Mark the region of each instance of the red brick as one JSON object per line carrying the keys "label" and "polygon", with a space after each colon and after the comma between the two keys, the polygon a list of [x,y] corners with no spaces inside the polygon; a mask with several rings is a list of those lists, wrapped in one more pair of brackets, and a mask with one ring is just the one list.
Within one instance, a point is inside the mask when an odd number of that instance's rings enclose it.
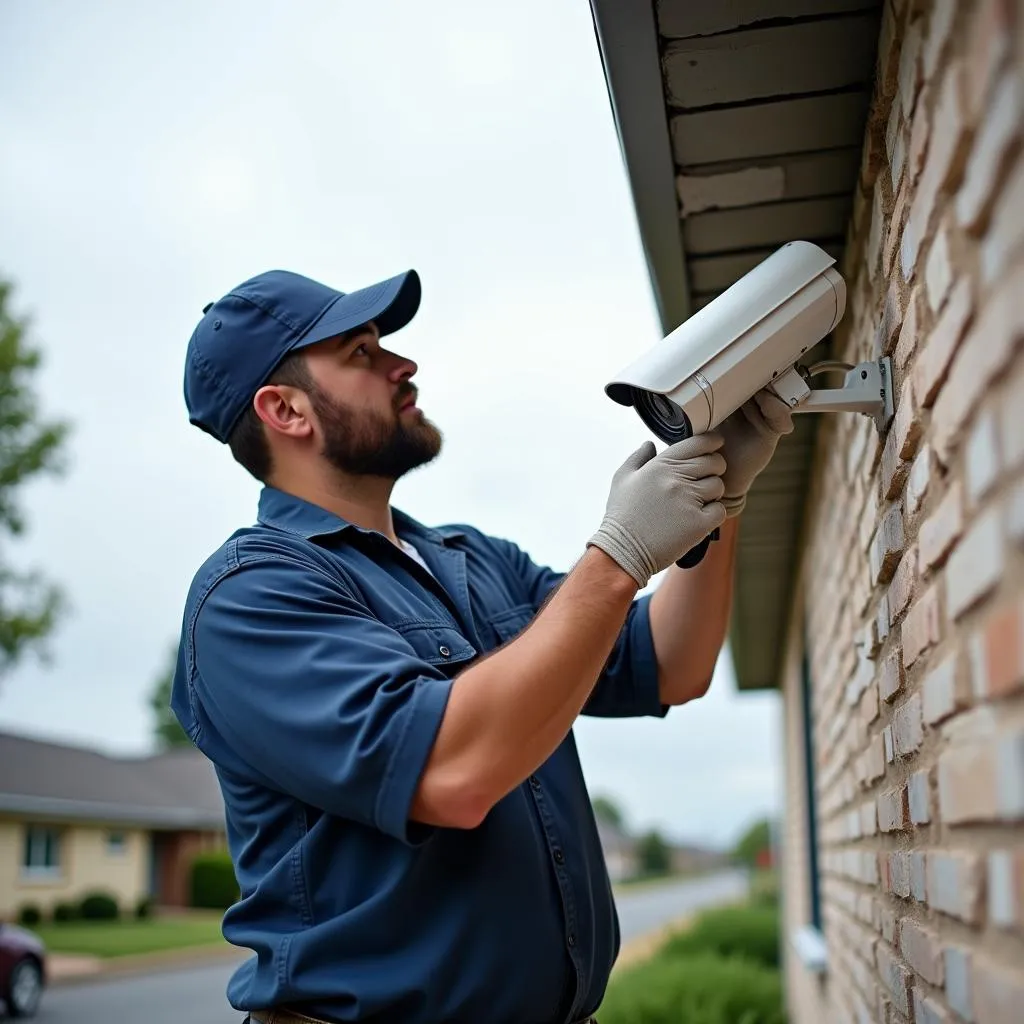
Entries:
{"label": "red brick", "polygon": [[938,760],[938,793],[939,815],[944,824],[951,825],[998,820],[999,815],[997,783],[998,776],[997,751],[993,744],[972,743],[948,749]]}
{"label": "red brick", "polygon": [[901,615],[908,605],[914,594],[916,577],[918,572],[918,552],[917,545],[913,545],[904,554],[898,565],[889,588],[888,597],[889,613],[894,621]]}
{"label": "red brick", "polygon": [[933,584],[929,589],[923,592],[911,606],[903,623],[901,633],[904,665],[909,668],[923,652],[939,641],[941,632],[940,610],[938,584]]}
{"label": "red brick", "polygon": [[919,749],[923,740],[922,709],[921,694],[916,693],[894,711],[892,723],[894,756],[898,759],[908,757]]}
{"label": "red brick", "polygon": [[994,506],[978,516],[949,559],[945,574],[947,607],[949,616],[953,619],[959,618],[998,585],[1003,571],[1003,543],[1000,510]]}
{"label": "red brick", "polygon": [[936,725],[950,717],[969,704],[965,685],[959,680],[955,655],[949,655],[925,676],[922,687],[922,715],[925,722],[930,725]]}
{"label": "red brick", "polygon": [[876,963],[883,983],[898,1010],[906,1016],[910,1014],[910,974],[906,967],[896,959],[889,947],[883,943],[878,943],[876,950]]}
{"label": "red brick", "polygon": [[959,347],[973,312],[973,299],[970,280],[964,276],[955,287],[941,316],[936,323],[916,361],[912,373],[914,392],[917,405],[923,408],[931,406],[947,377],[950,365]]}
{"label": "red brick", "polygon": [[922,978],[932,984],[941,987],[944,982],[942,951],[937,934],[929,929],[922,927],[910,918],[903,918],[900,923],[899,932],[899,950],[908,965]]}
{"label": "red brick", "polygon": [[984,886],[982,859],[974,853],[939,851],[931,851],[927,858],[929,906],[933,909],[971,924],[979,924],[981,919]]}
{"label": "red brick", "polygon": [[947,555],[962,535],[964,526],[962,483],[958,480],[954,480],[940,503],[928,518],[923,521],[920,528],[918,544],[920,560],[922,570],[931,570],[945,561]]}
{"label": "red brick", "polygon": [[881,518],[871,551],[871,568],[874,581],[880,583],[889,582],[904,550],[905,540],[903,525],[902,509],[898,506],[892,506]]}
{"label": "red brick", "polygon": [[974,958],[971,982],[976,1024],[1018,1024],[1021,1019],[1021,1009],[1024,1004],[1024,973],[1020,969],[1019,963],[1012,967],[981,956]]}
{"label": "red brick", "polygon": [[881,832],[886,833],[905,830],[909,823],[909,810],[907,789],[904,784],[896,789],[880,794],[877,800],[878,827]]}
{"label": "red brick", "polygon": [[903,687],[904,679],[902,660],[898,651],[886,657],[882,665],[878,684],[879,696],[885,701],[891,703],[895,696],[900,693]]}
{"label": "red brick", "polygon": [[956,208],[958,223],[969,230],[978,231],[984,227],[997,192],[996,184],[1003,177],[1016,150],[1019,138],[1022,115],[1021,102],[1021,82],[1015,71],[1008,71],[999,83],[991,104],[983,119],[965,170],[965,179],[957,195]]}
{"label": "red brick", "polygon": [[1014,603],[1004,605],[989,616],[971,639],[970,645],[973,688],[975,697],[988,700],[1005,698],[1024,689],[1024,604]]}
{"label": "red brick", "polygon": [[932,445],[939,459],[946,464],[969,416],[997,376],[1005,370],[1024,332],[1024,317],[1021,312],[1019,297],[1024,293],[1024,266],[1018,266],[1004,278],[993,294],[987,299],[960,347],[949,373],[949,379],[935,404],[932,420]]}
{"label": "red brick", "polygon": [[973,14],[968,30],[966,70],[966,113],[972,121],[980,120],[1000,68],[1009,54],[1011,42],[1011,28],[1013,17],[1010,0],[980,0]]}

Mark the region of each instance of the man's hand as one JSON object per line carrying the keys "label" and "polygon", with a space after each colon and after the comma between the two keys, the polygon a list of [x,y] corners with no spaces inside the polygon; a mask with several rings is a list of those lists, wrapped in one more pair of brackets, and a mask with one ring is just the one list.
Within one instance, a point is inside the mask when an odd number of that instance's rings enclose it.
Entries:
{"label": "man's hand", "polygon": [[669,566],[725,521],[725,509],[720,500],[723,492],[722,475],[726,463],[719,451],[724,440],[718,432],[711,432],[686,439],[668,447],[656,455],[653,443],[648,441],[629,457],[613,477],[604,519],[589,544],[601,549],[634,579],[641,589],[652,576]]}
{"label": "man's hand", "polygon": [[726,469],[722,478],[725,490],[722,499],[728,517],[738,516],[745,506],[747,492],[756,478],[769,463],[782,436],[793,431],[792,413],[788,405],[765,387],[725,420],[718,429],[725,441],[721,450],[726,460]]}

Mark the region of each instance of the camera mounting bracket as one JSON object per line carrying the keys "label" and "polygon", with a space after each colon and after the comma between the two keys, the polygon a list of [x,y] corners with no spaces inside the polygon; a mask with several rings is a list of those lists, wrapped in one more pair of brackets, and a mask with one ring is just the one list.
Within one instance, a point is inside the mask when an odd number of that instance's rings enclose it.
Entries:
{"label": "camera mounting bracket", "polygon": [[[826,361],[807,368],[797,364],[778,375],[770,384],[771,389],[790,406],[793,413],[844,411],[860,412],[873,418],[877,429],[881,434],[887,428],[894,414],[894,405],[891,358],[884,357],[878,360],[867,361],[854,365],[831,361]],[[807,382],[810,378],[820,373],[845,370],[845,380],[840,388],[812,389]]]}

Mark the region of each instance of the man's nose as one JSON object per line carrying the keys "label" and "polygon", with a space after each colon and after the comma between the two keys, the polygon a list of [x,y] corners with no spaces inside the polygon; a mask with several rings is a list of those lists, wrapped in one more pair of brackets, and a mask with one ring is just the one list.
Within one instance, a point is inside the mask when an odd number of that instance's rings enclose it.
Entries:
{"label": "man's nose", "polygon": [[400,383],[413,377],[418,370],[418,365],[412,360],[404,357],[393,355],[394,364],[388,371],[389,379],[396,383]]}

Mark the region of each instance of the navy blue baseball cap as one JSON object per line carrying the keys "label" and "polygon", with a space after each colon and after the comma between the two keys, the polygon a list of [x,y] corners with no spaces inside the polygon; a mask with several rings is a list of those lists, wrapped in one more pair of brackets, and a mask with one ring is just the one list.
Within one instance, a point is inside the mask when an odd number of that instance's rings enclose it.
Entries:
{"label": "navy blue baseball cap", "polygon": [[259,389],[285,355],[375,320],[381,336],[400,330],[413,318],[420,304],[421,284],[415,269],[347,294],[290,271],[274,270],[250,278],[207,307],[187,346],[183,393],[191,422],[224,443]]}

